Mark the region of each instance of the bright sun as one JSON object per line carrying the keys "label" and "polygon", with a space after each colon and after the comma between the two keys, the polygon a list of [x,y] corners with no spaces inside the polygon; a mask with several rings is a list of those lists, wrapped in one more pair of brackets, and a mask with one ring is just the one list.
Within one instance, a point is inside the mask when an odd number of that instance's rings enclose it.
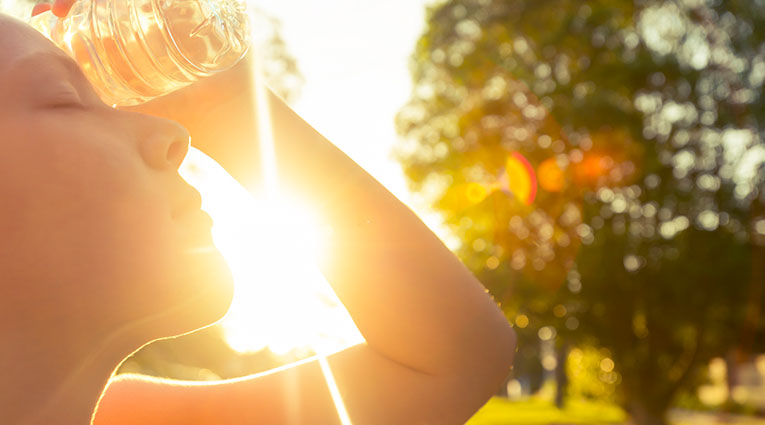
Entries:
{"label": "bright sun", "polygon": [[325,355],[362,342],[362,337],[350,317],[317,267],[317,258],[323,251],[323,227],[305,206],[284,192],[273,196],[253,197],[216,163],[199,151],[192,149],[181,170],[183,177],[201,192],[204,200],[203,208],[214,218],[213,236],[216,244],[226,259],[234,275],[235,297],[230,310],[223,322],[226,338],[230,346],[240,352],[258,351],[267,348],[278,355],[295,351],[299,356],[311,352]]}
{"label": "bright sun", "polygon": [[[203,207],[215,220],[213,235],[216,245],[226,259],[234,276],[235,288],[233,303],[223,323],[229,345],[240,351],[258,351],[266,347],[278,355],[296,351],[299,356],[316,354],[341,423],[345,425],[352,425],[326,356],[364,341],[352,320],[318,269],[319,254],[328,254],[322,246],[328,228],[311,216],[309,207],[300,203],[280,188],[269,104],[262,67],[263,57],[255,59],[255,70],[251,74],[254,91],[255,119],[258,125],[258,140],[261,156],[260,166],[265,190],[261,196],[253,197],[213,161],[198,151],[192,151],[185,162],[182,173],[188,181],[196,186],[203,196]],[[256,20],[251,13],[251,27]]]}

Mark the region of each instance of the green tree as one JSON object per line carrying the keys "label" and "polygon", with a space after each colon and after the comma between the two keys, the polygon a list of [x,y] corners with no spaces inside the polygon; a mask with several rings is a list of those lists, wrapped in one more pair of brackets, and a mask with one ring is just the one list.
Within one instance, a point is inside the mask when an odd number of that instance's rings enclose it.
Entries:
{"label": "green tree", "polygon": [[[765,1],[671,0],[595,0],[447,0],[429,8],[426,28],[410,61],[414,87],[411,99],[397,117],[399,131],[406,139],[397,152],[413,188],[428,195],[463,242],[459,255],[479,276],[521,330],[521,353],[536,341],[539,328],[552,325],[566,342],[591,343],[609,351],[617,369],[606,378],[618,383],[618,399],[638,424],[664,424],[664,415],[678,391],[688,386],[700,365],[738,345],[751,350],[760,321],[757,313],[764,300],[762,273],[752,273],[762,262],[762,250],[753,256],[765,226],[762,215],[765,148],[763,141],[765,61]],[[509,176],[506,160],[514,151],[522,154],[536,167],[541,190],[531,207],[496,187]]]}

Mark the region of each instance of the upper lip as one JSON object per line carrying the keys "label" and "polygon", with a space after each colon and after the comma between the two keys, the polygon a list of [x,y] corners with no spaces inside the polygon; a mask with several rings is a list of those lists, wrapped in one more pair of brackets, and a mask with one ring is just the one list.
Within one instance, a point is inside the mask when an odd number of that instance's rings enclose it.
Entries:
{"label": "upper lip", "polygon": [[180,218],[190,213],[197,211],[201,211],[202,201],[201,195],[197,190],[190,186],[186,185],[180,200],[172,211],[172,217],[176,219]]}

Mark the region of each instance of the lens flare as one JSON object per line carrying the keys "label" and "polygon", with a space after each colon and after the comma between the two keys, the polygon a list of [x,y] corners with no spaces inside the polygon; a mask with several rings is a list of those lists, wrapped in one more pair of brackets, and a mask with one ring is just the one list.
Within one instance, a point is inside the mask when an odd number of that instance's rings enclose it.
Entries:
{"label": "lens flare", "polygon": [[524,156],[517,152],[513,152],[508,158],[505,165],[505,175],[501,182],[506,190],[513,194],[518,200],[527,205],[531,205],[535,199],[537,190],[537,181],[535,171],[529,162]]}
{"label": "lens flare", "polygon": [[484,185],[480,183],[473,182],[473,183],[468,184],[465,190],[465,194],[469,203],[472,204],[477,204],[484,200],[490,193],[489,189]]}
{"label": "lens flare", "polygon": [[565,186],[565,176],[563,171],[559,165],[556,158],[548,158],[539,165],[538,172],[539,185],[547,192],[561,192]]}
{"label": "lens flare", "polygon": [[534,169],[526,158],[518,152],[513,152],[507,159],[500,175],[496,180],[488,182],[471,182],[461,186],[460,195],[461,201],[465,207],[473,206],[482,202],[493,193],[497,191],[501,191],[508,195],[513,197],[525,205],[530,205],[534,202],[537,192],[537,177]]}
{"label": "lens flare", "polygon": [[323,373],[327,382],[330,393],[336,408],[341,425],[352,425],[352,423],[349,416],[335,379],[327,361],[326,357],[320,357],[319,362]]}
{"label": "lens flare", "polygon": [[[264,61],[262,57],[256,60],[256,69],[252,76],[255,90],[257,120],[260,131],[260,139],[261,157],[267,196],[272,201],[277,199],[279,190],[274,141],[271,125],[270,107],[268,101],[268,92],[264,83],[264,73],[262,69]],[[314,348],[318,354],[321,367],[337,412],[342,425],[352,425],[335,380],[328,363],[326,357],[330,352],[326,347],[316,346]],[[293,330],[311,329],[308,325],[313,322],[307,320],[292,322],[297,325]],[[291,283],[298,284],[303,281],[298,275]],[[310,228],[317,229],[316,224]],[[321,276],[317,272],[316,277]],[[318,282],[317,278],[312,282]]]}
{"label": "lens flare", "polygon": [[279,184],[268,92],[263,83],[262,58],[253,59],[256,68],[252,74],[258,127],[260,165],[253,157],[253,167],[260,167],[264,183],[262,193],[254,196],[239,184],[214,161],[193,147],[181,168],[182,176],[200,191],[203,197],[203,209],[214,219],[213,236],[216,245],[228,263],[234,277],[235,295],[231,308],[222,323],[228,344],[239,352],[254,352],[267,349],[276,354],[316,355],[342,425],[352,425],[326,357],[331,354],[365,341],[348,313],[317,267],[319,255],[327,252],[323,243],[328,228],[312,216],[310,207],[285,191]]}

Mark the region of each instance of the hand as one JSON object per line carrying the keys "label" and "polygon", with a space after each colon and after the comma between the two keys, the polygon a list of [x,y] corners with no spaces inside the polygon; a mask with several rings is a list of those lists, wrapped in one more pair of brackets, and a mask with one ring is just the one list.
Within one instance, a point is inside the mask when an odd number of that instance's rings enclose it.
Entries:
{"label": "hand", "polygon": [[[256,135],[252,80],[253,69],[252,62],[254,54],[250,53],[241,62],[231,69],[200,80],[189,86],[143,104],[120,109],[148,114],[176,121],[186,127],[192,137],[192,144],[216,160],[236,178],[248,187],[257,179],[253,163],[257,154],[255,145]],[[65,17],[77,0],[53,0],[53,3],[37,4],[32,12],[33,16],[49,10],[56,16]]]}
{"label": "hand", "polygon": [[35,16],[46,11],[51,10],[54,15],[62,18],[66,16],[69,12],[76,0],[54,0],[53,4],[45,3],[40,3],[35,5],[32,12],[32,16]]}
{"label": "hand", "polygon": [[201,150],[219,163],[234,177],[247,187],[252,189],[258,179],[259,173],[256,166],[258,162],[257,134],[253,90],[253,54],[248,54],[241,62],[231,69],[203,79],[189,86],[143,104],[127,107],[121,109],[162,117],[176,121],[186,127],[191,136],[193,146]]}

